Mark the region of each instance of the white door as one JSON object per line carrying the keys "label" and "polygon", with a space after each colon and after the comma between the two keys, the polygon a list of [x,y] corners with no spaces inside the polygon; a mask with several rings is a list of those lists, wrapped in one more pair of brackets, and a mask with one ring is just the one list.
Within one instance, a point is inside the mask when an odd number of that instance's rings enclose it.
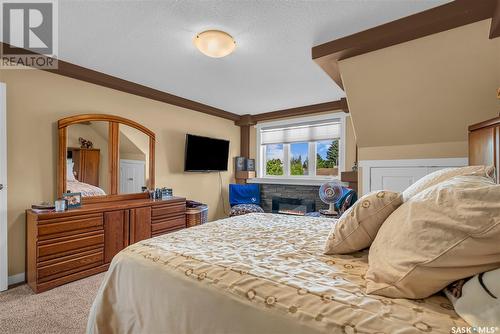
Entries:
{"label": "white door", "polygon": [[135,160],[130,160],[120,159],[120,193],[123,194],[133,193],[137,193],[141,192],[143,186],[145,186],[145,161]]}
{"label": "white door", "polygon": [[8,278],[7,233],[8,229],[7,228],[7,141],[6,110],[6,86],[4,83],[0,83],[0,291],[6,290],[8,286]]}

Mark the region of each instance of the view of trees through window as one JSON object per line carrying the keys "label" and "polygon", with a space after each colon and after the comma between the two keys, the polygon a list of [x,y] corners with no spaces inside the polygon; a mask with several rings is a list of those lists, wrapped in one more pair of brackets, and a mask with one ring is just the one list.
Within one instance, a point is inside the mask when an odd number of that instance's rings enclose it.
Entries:
{"label": "view of trees through window", "polygon": [[284,157],[283,144],[274,144],[272,145],[267,145],[266,152],[266,175],[283,175],[284,171],[283,166]]}
{"label": "view of trees through window", "polygon": [[309,145],[306,141],[306,143],[294,143],[290,144],[290,155],[291,153],[290,162],[290,175],[308,175],[308,149]]}
{"label": "view of trees through window", "polygon": [[334,176],[338,175],[339,151],[339,143],[338,139],[333,141],[320,141],[316,143],[316,175],[321,176]]}
{"label": "view of trees through window", "polygon": [[[319,141],[311,144],[316,145],[316,176],[334,176],[338,175],[339,153],[339,140],[329,141]],[[306,142],[302,143],[295,143],[289,144],[289,149],[290,169],[289,174],[292,176],[314,175],[309,172],[309,143]],[[285,144],[271,144],[266,146],[266,175],[273,176],[279,176],[284,175],[284,154]]]}

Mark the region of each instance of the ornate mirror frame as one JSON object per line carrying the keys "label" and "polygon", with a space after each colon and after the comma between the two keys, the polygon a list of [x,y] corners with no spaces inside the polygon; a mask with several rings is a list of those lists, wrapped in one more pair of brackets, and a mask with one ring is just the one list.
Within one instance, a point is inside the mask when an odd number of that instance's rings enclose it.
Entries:
{"label": "ornate mirror frame", "polygon": [[58,122],[58,151],[57,174],[57,195],[59,199],[66,192],[67,176],[66,172],[67,164],[67,127],[74,124],[84,123],[92,121],[103,121],[109,123],[108,135],[108,157],[109,161],[108,172],[110,177],[109,194],[104,196],[83,197],[84,204],[118,200],[148,198],[148,193],[126,194],[118,194],[119,182],[119,128],[120,124],[126,125],[134,128],[149,136],[149,181],[147,185],[149,189],[155,189],[155,133],[138,123],[128,119],[118,116],[103,114],[81,114],[61,119]]}

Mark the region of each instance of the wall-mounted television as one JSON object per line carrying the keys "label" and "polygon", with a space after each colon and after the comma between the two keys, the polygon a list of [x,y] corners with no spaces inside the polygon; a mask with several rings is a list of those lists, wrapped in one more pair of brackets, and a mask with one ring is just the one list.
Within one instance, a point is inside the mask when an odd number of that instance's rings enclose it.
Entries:
{"label": "wall-mounted television", "polygon": [[229,146],[229,141],[218,139],[205,137],[189,134],[186,135],[185,164],[185,171],[190,172],[200,172],[223,171],[227,171],[228,166]]}

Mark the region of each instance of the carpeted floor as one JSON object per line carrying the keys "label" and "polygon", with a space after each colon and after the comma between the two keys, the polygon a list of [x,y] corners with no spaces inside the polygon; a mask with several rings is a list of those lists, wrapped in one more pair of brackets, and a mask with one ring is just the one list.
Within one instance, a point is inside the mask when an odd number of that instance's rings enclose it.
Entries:
{"label": "carpeted floor", "polygon": [[39,294],[34,294],[26,284],[4,292],[0,293],[0,332],[8,334],[30,334],[34,333],[53,334],[61,334],[85,333],[88,314],[104,274],[101,274],[67,284]]}

